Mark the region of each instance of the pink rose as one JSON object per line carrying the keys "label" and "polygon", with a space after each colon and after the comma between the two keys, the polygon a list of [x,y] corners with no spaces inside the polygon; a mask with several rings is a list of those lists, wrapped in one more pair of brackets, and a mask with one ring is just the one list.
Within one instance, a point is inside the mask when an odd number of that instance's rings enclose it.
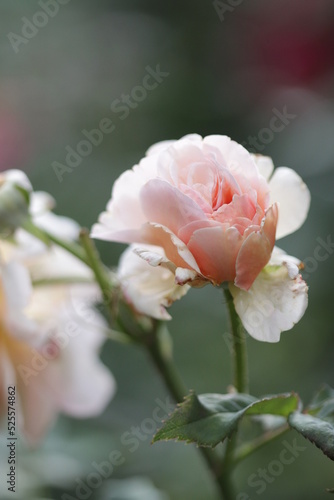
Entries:
{"label": "pink rose", "polygon": [[92,228],[92,237],[127,243],[143,243],[163,247],[167,260],[163,265],[174,272],[177,284],[189,283],[199,285],[209,281],[216,285],[226,281],[232,282],[241,289],[248,290],[265,265],[269,262],[277,235],[284,236],[296,230],[305,220],[309,204],[309,192],[299,176],[292,170],[284,167],[277,169],[269,181],[274,166],[269,158],[251,155],[245,148],[225,136],[214,135],[203,138],[193,133],[177,141],[166,141],[152,146],[140,163],[122,174],[115,183],[106,211],[100,215],[99,222]]}

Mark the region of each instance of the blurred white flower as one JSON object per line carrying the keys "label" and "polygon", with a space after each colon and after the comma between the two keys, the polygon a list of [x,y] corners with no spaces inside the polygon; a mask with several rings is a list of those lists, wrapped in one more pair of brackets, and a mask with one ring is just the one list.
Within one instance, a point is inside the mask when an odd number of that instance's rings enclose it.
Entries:
{"label": "blurred white flower", "polygon": [[[62,249],[53,245],[49,247],[22,229],[17,229],[11,240],[0,240],[0,414],[7,414],[7,386],[15,386],[17,393],[17,416],[19,428],[30,443],[37,442],[52,424],[59,411],[72,416],[85,418],[95,416],[102,412],[115,392],[115,382],[112,375],[99,359],[99,352],[105,338],[103,332],[106,328],[106,322],[94,308],[94,303],[101,299],[100,292],[94,281],[91,270],[74,256]],[[77,239],[80,227],[71,219],[57,216],[48,211],[53,205],[53,199],[47,193],[31,193],[30,211],[34,224],[66,239]]]}
{"label": "blurred white flower", "polygon": [[120,259],[117,275],[126,301],[139,313],[150,316],[156,319],[167,320],[172,319],[166,308],[186,294],[190,287],[187,285],[182,286],[175,284],[175,277],[173,272],[163,265],[169,266],[163,248],[151,245],[140,245],[140,248],[133,244],[125,250]]}

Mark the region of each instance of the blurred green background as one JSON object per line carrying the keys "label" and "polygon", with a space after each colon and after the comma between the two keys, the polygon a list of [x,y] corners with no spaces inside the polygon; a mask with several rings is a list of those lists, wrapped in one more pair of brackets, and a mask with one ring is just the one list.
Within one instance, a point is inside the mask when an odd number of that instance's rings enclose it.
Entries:
{"label": "blurred green background", "polygon": [[[209,1],[107,1],[69,0],[45,21],[35,13],[43,11],[37,1],[2,0],[0,8],[1,37],[0,42],[1,71],[0,82],[0,168],[24,168],[36,189],[48,191],[57,199],[57,213],[72,217],[89,228],[106,205],[114,181],[121,172],[138,162],[150,145],[160,140],[179,138],[188,133],[225,134],[259,153],[270,155],[276,166],[285,165],[295,169],[304,179],[312,192],[312,204],[308,220],[298,232],[279,243],[287,252],[302,259],[312,258],[319,239],[333,238],[334,164],[334,5],[331,0],[265,0],[213,2]],[[92,462],[102,462],[114,450],[119,450],[125,458],[124,463],[115,468],[108,482],[81,498],[130,500],[137,499],[208,500],[216,498],[216,492],[195,447],[181,443],[159,443],[151,446],[148,434],[133,453],[120,441],[122,434],[151,417],[158,397],[164,402],[168,394],[145,354],[136,348],[117,345],[110,342],[103,348],[102,357],[115,376],[118,386],[117,395],[100,419],[81,421],[61,417],[41,447],[35,451],[19,450],[18,498],[59,499],[67,492],[75,498],[75,479],[93,472]],[[334,384],[333,286],[334,256],[330,253],[327,260],[314,265],[308,260],[309,307],[302,321],[291,331],[283,334],[280,343],[271,345],[248,339],[251,374],[251,392],[256,395],[295,390],[307,402],[323,381]],[[207,287],[201,290],[193,290],[170,310],[174,319],[169,326],[173,336],[176,362],[189,388],[199,392],[225,392],[231,380],[228,344],[223,338],[227,328],[225,307],[219,291]],[[309,500],[328,498],[325,487],[334,487],[333,464],[317,449],[292,432],[284,438],[291,444],[295,438],[306,450],[259,494],[247,481],[249,476],[278,458],[283,445],[281,440],[258,452],[235,471],[237,489],[251,498]],[[75,148],[84,137],[82,130],[96,129],[103,118],[112,119],[115,128],[73,171],[64,173],[60,183],[53,168],[54,162],[65,163],[66,147]],[[149,91],[123,113],[110,106],[141,84],[149,66],[154,67],[168,74],[155,89]],[[124,246],[99,242],[98,246],[106,263],[114,267]],[[291,117],[280,132],[267,132],[276,109],[282,113],[285,107]],[[23,18],[45,25],[35,30],[21,31],[27,23]],[[7,499],[6,489],[2,486],[1,498]]]}

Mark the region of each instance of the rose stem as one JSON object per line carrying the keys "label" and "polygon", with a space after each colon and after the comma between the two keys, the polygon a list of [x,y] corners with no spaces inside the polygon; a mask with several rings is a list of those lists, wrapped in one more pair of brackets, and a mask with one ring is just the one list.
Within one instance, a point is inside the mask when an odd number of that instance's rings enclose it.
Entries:
{"label": "rose stem", "polygon": [[[149,337],[149,341],[146,344],[147,349],[154,364],[164,380],[165,384],[173,398],[177,403],[181,403],[188,392],[183,383],[170,356],[166,355],[162,347],[157,330]],[[217,455],[212,449],[204,447],[199,447],[198,449],[207,463],[221,494],[221,498],[227,500],[231,500],[235,497],[233,497],[227,476],[222,477],[220,472],[221,466],[221,461]]]}
{"label": "rose stem", "polygon": [[[248,393],[248,369],[246,343],[245,331],[237,314],[234,305],[232,295],[228,289],[224,289],[225,296],[230,320],[230,326],[233,342],[233,361],[234,385],[238,393]],[[234,464],[234,451],[237,439],[237,430],[232,437],[227,442],[222,471],[220,477],[227,486],[228,489],[227,494],[230,498],[234,498],[230,478],[231,471]]]}
{"label": "rose stem", "polygon": [[233,361],[234,383],[236,390],[240,393],[248,393],[249,389],[248,378],[248,367],[245,331],[235,309],[232,296],[229,290],[225,288],[224,292],[228,309],[230,320],[230,325],[233,342]]}
{"label": "rose stem", "polygon": [[80,245],[72,241],[66,241],[61,239],[45,230],[38,227],[30,220],[27,220],[21,227],[32,235],[40,240],[47,245],[50,245],[50,243],[53,243],[64,249],[76,257],[87,265],[89,265],[84,251],[83,250]]}

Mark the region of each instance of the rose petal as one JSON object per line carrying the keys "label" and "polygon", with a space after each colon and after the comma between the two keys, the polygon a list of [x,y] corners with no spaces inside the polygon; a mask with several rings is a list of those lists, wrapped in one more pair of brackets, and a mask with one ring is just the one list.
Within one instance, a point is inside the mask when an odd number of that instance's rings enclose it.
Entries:
{"label": "rose petal", "polygon": [[173,233],[177,234],[180,228],[194,221],[207,219],[204,213],[194,201],[166,182],[158,179],[148,181],[141,190],[140,195],[142,209],[148,221],[160,224],[169,228]]}
{"label": "rose petal", "polygon": [[307,187],[298,174],[290,168],[284,167],[278,167],[275,171],[269,183],[270,189],[270,203],[279,202],[279,216],[276,237],[278,239],[288,235],[299,229],[306,219],[310,204],[310,193]]}
{"label": "rose petal", "polygon": [[235,275],[235,266],[236,258],[242,242],[242,237],[237,229],[233,227],[226,229],[220,226],[216,227],[204,228],[195,231],[192,236],[188,244],[189,249],[195,257],[202,274],[216,284],[220,284],[224,281],[230,281],[234,279]]}
{"label": "rose petal", "polygon": [[168,259],[178,267],[188,268],[193,269],[199,273],[200,273],[199,267],[193,255],[190,250],[177,236],[164,226],[157,224],[150,223],[143,226],[142,233],[142,238],[141,242],[159,246],[163,248]]}
{"label": "rose petal", "polygon": [[243,289],[248,290],[259,273],[268,262],[270,258],[275,241],[275,234],[277,221],[278,211],[277,205],[272,205],[267,211],[263,220],[263,224],[259,232],[253,232],[248,235],[241,247],[236,262],[236,274],[235,285]]}
{"label": "rose petal", "polygon": [[274,165],[272,159],[268,156],[266,156],[258,154],[251,154],[252,157],[256,164],[260,174],[268,181],[269,181],[271,175],[274,169]]}
{"label": "rose petal", "polygon": [[289,277],[288,269],[283,265],[281,267],[274,269],[269,266],[260,273],[249,290],[245,291],[230,284],[230,290],[233,296],[236,310],[247,332],[254,338],[261,341],[272,342],[278,342],[282,331],[290,330],[301,318],[306,310],[308,301],[307,296],[308,287],[299,274],[294,280]]}
{"label": "rose petal", "polygon": [[[118,277],[120,281],[123,292],[128,301],[139,313],[147,315],[157,319],[167,320],[172,319],[165,308],[175,301],[181,298],[188,291],[189,287],[187,286],[182,287],[175,284],[174,275],[172,271],[165,267],[167,259],[162,248],[148,245],[140,249],[133,244],[122,254],[118,269]],[[151,265],[137,255],[140,250],[141,256],[148,259]]]}

